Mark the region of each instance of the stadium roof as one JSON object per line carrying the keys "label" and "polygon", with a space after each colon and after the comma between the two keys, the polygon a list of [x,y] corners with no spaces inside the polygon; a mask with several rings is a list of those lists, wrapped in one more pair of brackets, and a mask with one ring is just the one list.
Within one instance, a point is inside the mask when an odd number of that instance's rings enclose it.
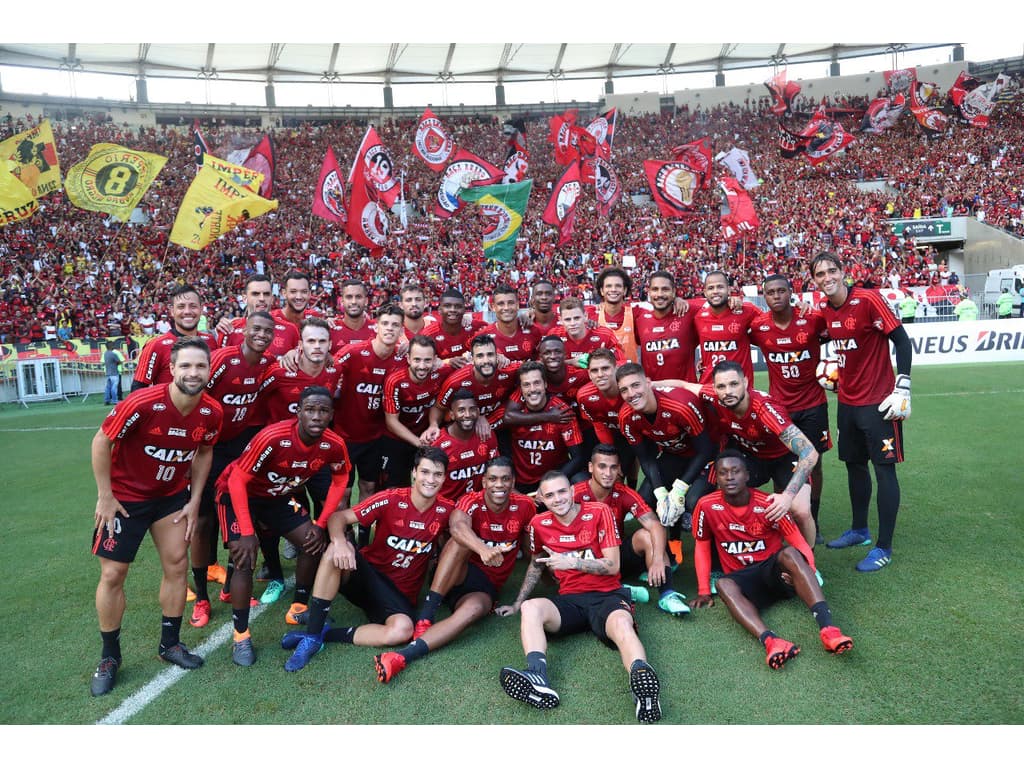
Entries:
{"label": "stadium roof", "polygon": [[443,43],[434,44],[270,43],[187,43],[183,44],[147,43],[70,43],[10,44],[0,44],[0,65],[110,74],[173,78],[204,77],[239,81],[373,83],[384,85],[444,82],[513,82],[605,78],[696,73],[811,63],[950,46],[955,43],[891,43],[887,44],[823,43]]}

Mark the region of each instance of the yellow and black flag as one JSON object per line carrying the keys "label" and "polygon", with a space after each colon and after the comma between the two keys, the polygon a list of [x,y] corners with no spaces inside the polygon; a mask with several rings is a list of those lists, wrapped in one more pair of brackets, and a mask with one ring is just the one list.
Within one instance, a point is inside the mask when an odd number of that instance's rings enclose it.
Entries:
{"label": "yellow and black flag", "polygon": [[110,143],[100,143],[92,147],[87,158],[69,169],[65,182],[65,190],[71,202],[78,208],[107,213],[123,222],[128,220],[132,212],[167,161],[166,157],[151,153],[138,151]]}
{"label": "yellow and black flag", "polygon": [[0,160],[0,226],[13,224],[28,218],[39,210],[39,205],[31,190],[16,176],[7,169],[13,164],[8,161]]}
{"label": "yellow and black flag", "polygon": [[200,250],[245,221],[255,218],[278,207],[278,201],[263,198],[227,174],[223,174],[204,164],[197,174],[182,201],[170,237],[170,241],[192,250]]}
{"label": "yellow and black flag", "polygon": [[44,120],[36,127],[0,142],[0,162],[10,160],[9,169],[31,191],[34,198],[39,198],[61,188],[61,174],[53,135],[49,120]]}

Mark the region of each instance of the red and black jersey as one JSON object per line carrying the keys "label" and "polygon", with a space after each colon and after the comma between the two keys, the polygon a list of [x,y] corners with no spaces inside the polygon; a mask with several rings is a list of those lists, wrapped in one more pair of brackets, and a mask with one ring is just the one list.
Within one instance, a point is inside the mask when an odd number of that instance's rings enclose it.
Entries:
{"label": "red and black jersey", "polygon": [[425,510],[418,510],[411,500],[411,488],[393,488],[374,494],[354,507],[353,511],[360,525],[377,524],[371,544],[360,549],[365,559],[381,573],[389,578],[414,606],[426,574],[427,566],[437,538],[448,526],[450,512],[455,503],[441,496],[434,498]]}
{"label": "red and black jersey", "polygon": [[499,370],[487,381],[479,381],[472,366],[467,366],[452,373],[445,381],[438,396],[437,405],[446,411],[450,406],[452,397],[459,389],[467,389],[473,393],[481,413],[493,427],[499,424],[504,415],[504,406],[506,400],[518,385],[517,373],[518,363]]}
{"label": "red and black jersey", "polygon": [[790,453],[790,449],[780,439],[781,433],[793,425],[786,410],[773,401],[768,394],[752,389],[748,389],[750,403],[746,414],[740,417],[718,402],[714,389],[711,385],[704,385],[701,391],[701,398],[713,408],[717,418],[717,433],[723,444],[731,438],[744,453],[765,460],[780,458]]}
{"label": "red and black jersey", "polygon": [[750,340],[762,350],[769,373],[769,393],[774,400],[791,412],[812,408],[826,402],[825,390],[817,383],[816,371],[820,358],[821,343],[825,332],[825,320],[819,313],[810,313],[803,318],[794,314],[787,328],[780,328],[775,322],[770,312],[763,312],[751,323]]}
{"label": "red and black jersey", "polygon": [[383,401],[384,397],[384,383],[389,374],[397,370],[408,369],[405,358],[394,353],[383,359],[373,350],[373,341],[363,341],[351,345],[345,349],[335,364],[340,376],[335,403],[334,429],[347,440],[363,443],[378,439],[385,434]]}
{"label": "red and black jersey", "polygon": [[577,403],[582,420],[593,425],[597,437],[600,442],[614,444],[614,434],[620,432],[619,417],[619,412],[623,405],[622,399],[617,395],[613,398],[607,398],[592,382],[583,385],[577,392]]}
{"label": "red and black jersey", "polygon": [[[715,365],[724,360],[730,360],[741,364],[749,382],[754,382],[754,376],[748,331],[759,310],[752,304],[744,303],[740,310],[733,311],[725,307],[718,313],[705,304],[696,311],[693,319],[696,336],[699,342],[700,370],[700,383],[707,383],[711,381],[712,371]],[[692,305],[698,300],[690,300]]]}
{"label": "red and black jersey", "polygon": [[496,437],[493,433],[486,441],[481,441],[475,431],[465,440],[453,436],[446,428],[432,444],[445,452],[449,460],[445,482],[440,493],[443,497],[458,500],[465,494],[482,490],[481,481],[487,461],[499,454]]}
{"label": "red and black jersey", "polygon": [[374,339],[376,335],[376,324],[364,316],[363,325],[357,329],[352,329],[341,320],[333,319],[329,320],[330,327],[331,355],[336,356],[351,344]]}
{"label": "red and black jersey", "polygon": [[330,429],[325,430],[314,443],[308,445],[300,439],[297,419],[293,418],[267,426],[252,438],[240,457],[230,463],[217,481],[218,492],[231,491],[232,506],[237,517],[242,535],[253,535],[254,531],[248,507],[248,498],[276,498],[290,496],[300,491],[311,477],[328,465],[332,476],[343,489],[352,468],[344,441]]}
{"label": "red and black jersey", "polygon": [[461,324],[458,331],[452,333],[445,330],[439,322],[430,323],[423,330],[422,334],[434,340],[438,357],[445,361],[460,356],[469,351],[472,339],[476,337],[486,325],[483,321],[473,318],[468,329]]}
{"label": "red and black jersey", "polygon": [[[527,526],[531,555],[543,555],[546,548],[552,552],[572,555],[586,559],[599,559],[603,557],[606,549],[621,546],[620,532],[611,509],[603,503],[583,502],[571,523],[563,525],[555,514],[549,511],[536,515]],[[576,570],[553,570],[552,574],[558,582],[558,592],[565,595],[592,592],[609,592],[621,588],[620,574],[592,574]]]}
{"label": "red and black jersey", "polygon": [[487,334],[492,336],[495,342],[497,353],[503,355],[511,361],[522,361],[534,359],[542,334],[534,325],[525,331],[516,323],[516,333],[510,336],[506,336],[498,330],[496,323],[492,323],[480,329],[479,334]]}
{"label": "red and black jersey", "polygon": [[635,490],[621,483],[616,483],[608,494],[602,499],[598,499],[589,480],[582,480],[572,487],[574,500],[578,503],[587,502],[599,502],[608,506],[612,511],[620,531],[622,531],[626,515],[631,513],[636,520],[651,513],[651,508]]}
{"label": "red and black jersey", "polygon": [[556,384],[552,383],[545,370],[546,389],[549,395],[556,396],[575,409],[577,408],[577,398],[580,388],[590,382],[588,371],[570,363],[566,368],[566,375],[562,382]]}
{"label": "red and black jersey", "polygon": [[400,423],[416,435],[420,435],[429,425],[429,414],[442,385],[453,369],[448,366],[443,366],[428,374],[424,381],[416,382],[411,376],[408,366],[391,372],[384,381],[384,413],[398,414]]}
{"label": "red and black jersey", "polygon": [[223,424],[217,442],[226,442],[238,436],[250,427],[263,423],[264,416],[259,396],[260,387],[271,369],[272,359],[264,354],[255,365],[249,365],[238,346],[228,346],[214,351],[211,360],[211,375],[206,389],[223,408]]}
{"label": "red and black jersey", "polygon": [[641,357],[640,362],[649,380],[681,379],[687,381],[696,381],[695,353],[698,342],[693,320],[695,312],[691,310],[681,317],[671,313],[661,318],[651,309],[634,309],[634,334]]}
{"label": "red and black jersey", "polygon": [[[296,326],[288,321],[283,322],[275,317],[274,324],[274,338],[265,353],[273,358],[279,357],[292,350],[298,348],[300,341]],[[244,341],[244,334],[247,318],[242,317],[231,320],[233,329],[230,333],[220,336],[219,342],[221,347],[240,346]]]}
{"label": "red and black jersey", "polygon": [[290,372],[277,363],[273,363],[265,378],[259,394],[268,424],[296,417],[299,397],[305,388],[311,386],[323,386],[333,395],[336,390],[339,377],[339,371],[333,367],[325,367],[317,376],[311,376],[300,369]]}
{"label": "red and black jersey", "polygon": [[[506,426],[512,442],[512,456],[517,484],[528,485],[536,483],[549,471],[560,469],[569,461],[569,447],[582,444],[582,437],[577,420],[573,414],[572,420],[565,423],[548,422],[526,426]],[[555,397],[550,397],[544,409],[545,412],[566,412],[572,415],[572,410],[566,403]]]}
{"label": "red and black jersey", "polygon": [[[147,386],[170,383],[173,379],[170,369],[170,360],[171,348],[180,338],[188,338],[173,329],[166,333],[151,339],[142,349],[138,358],[133,381]],[[203,331],[195,335],[206,343],[211,352],[219,348],[214,334]]]}
{"label": "red and black jersey", "polygon": [[171,400],[170,385],[164,384],[145,388],[131,393],[110,411],[101,426],[103,433],[114,442],[111,455],[111,487],[115,498],[122,502],[144,501],[172,496],[188,488],[192,461],[198,448],[216,443],[224,414],[221,407],[205,390],[198,403],[188,415],[183,415]]}
{"label": "red and black jersey", "polygon": [[562,338],[565,346],[567,362],[571,365],[572,361],[599,348],[606,348],[614,352],[617,363],[621,364],[626,362],[625,355],[616,335],[609,327],[599,326],[587,330],[582,339],[571,339],[563,327],[559,327],[555,334]]}
{"label": "red and black jersey", "polygon": [[637,445],[644,439],[652,441],[662,450],[678,455],[689,456],[693,455],[692,439],[705,430],[704,417],[697,397],[683,388],[667,386],[653,388],[657,408],[652,416],[636,411],[627,403],[623,403],[619,415],[620,430],[631,445]]}
{"label": "red and black jersey", "polygon": [[782,550],[786,534],[798,533],[795,523],[788,514],[775,524],[765,518],[764,513],[770,502],[767,494],[757,489],[749,489],[750,495],[748,504],[744,507],[733,507],[726,502],[722,491],[716,491],[702,497],[697,504],[694,512],[692,529],[695,540],[713,542],[718,553],[723,572],[728,574],[765,560]]}
{"label": "red and black jersey", "polygon": [[494,567],[485,565],[475,552],[470,555],[469,561],[480,569],[497,591],[501,590],[515,566],[521,536],[523,531],[536,514],[536,506],[529,497],[514,491],[509,494],[508,502],[504,510],[494,511],[487,505],[483,491],[467,494],[458,501],[457,508],[470,516],[472,531],[490,547],[512,544],[513,548],[504,555],[502,565]]}
{"label": "red and black jersey", "polygon": [[303,319],[314,317],[323,317],[322,312],[312,306],[307,306],[303,313],[302,317],[298,323],[293,322],[285,317],[283,308],[279,307],[270,311],[271,316],[274,318],[275,322],[294,328],[297,337],[301,338],[301,333],[300,326]]}
{"label": "red and black jersey", "polygon": [[895,377],[889,354],[889,334],[901,325],[895,313],[879,292],[854,286],[849,288],[846,300],[837,310],[825,298],[818,306],[826,322],[826,330],[831,340],[832,352],[839,362],[840,382],[837,394],[839,402],[854,406],[878,404],[892,392],[895,386]]}

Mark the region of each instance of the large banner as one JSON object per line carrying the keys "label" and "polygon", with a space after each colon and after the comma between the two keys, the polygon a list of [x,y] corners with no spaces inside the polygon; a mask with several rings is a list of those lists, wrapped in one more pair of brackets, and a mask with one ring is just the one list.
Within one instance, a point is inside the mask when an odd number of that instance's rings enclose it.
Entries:
{"label": "large banner", "polygon": [[905,326],[914,348],[913,366],[941,364],[1024,361],[1024,320],[1015,318],[1010,320],[988,320],[949,322],[915,323]]}

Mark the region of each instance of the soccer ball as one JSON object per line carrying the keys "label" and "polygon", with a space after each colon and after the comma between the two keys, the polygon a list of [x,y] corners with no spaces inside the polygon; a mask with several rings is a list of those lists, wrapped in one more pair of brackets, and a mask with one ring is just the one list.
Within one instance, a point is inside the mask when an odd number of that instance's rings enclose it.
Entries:
{"label": "soccer ball", "polygon": [[834,392],[838,390],[839,384],[840,368],[837,360],[833,359],[822,359],[818,364],[816,370],[816,377],[818,384],[826,390]]}

